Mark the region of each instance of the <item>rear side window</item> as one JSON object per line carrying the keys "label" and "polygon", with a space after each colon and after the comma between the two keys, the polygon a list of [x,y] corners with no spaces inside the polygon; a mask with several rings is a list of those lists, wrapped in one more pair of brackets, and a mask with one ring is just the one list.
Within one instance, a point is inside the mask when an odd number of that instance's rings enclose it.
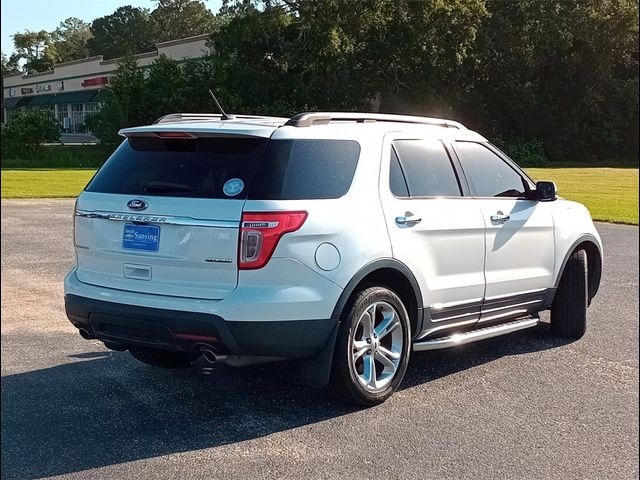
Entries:
{"label": "rear side window", "polygon": [[163,139],[152,137],[140,137],[126,139],[118,148],[87,186],[86,190],[92,192],[138,195],[150,195],[203,198],[246,198],[248,187],[267,143],[267,139],[251,138],[208,138],[186,139]]}
{"label": "rear side window", "polygon": [[[411,197],[438,196],[461,196],[460,186],[450,158],[442,142],[437,140],[397,140],[392,143],[398,158]],[[400,183],[392,177],[398,173],[393,170],[394,155],[392,154],[391,163],[391,182]],[[392,184],[392,192],[398,196],[393,190]]]}
{"label": "rear side window", "polygon": [[524,179],[502,159],[481,143],[457,141],[455,145],[457,153],[465,173],[470,182],[474,195],[482,197],[522,197],[526,195]]}
{"label": "rear side window", "polygon": [[357,142],[348,140],[318,140],[296,139],[294,140],[273,140],[268,144],[259,168],[255,176],[249,195],[249,199],[280,200],[317,199],[334,199],[343,196],[349,189],[356,169],[361,148]]}

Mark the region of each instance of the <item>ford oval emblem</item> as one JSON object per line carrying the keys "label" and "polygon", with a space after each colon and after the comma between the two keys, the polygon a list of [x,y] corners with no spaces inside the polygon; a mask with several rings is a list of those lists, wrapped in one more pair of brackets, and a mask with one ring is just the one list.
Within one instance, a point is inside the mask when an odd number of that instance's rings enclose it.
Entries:
{"label": "ford oval emblem", "polygon": [[144,210],[148,208],[148,204],[146,201],[139,199],[133,199],[127,202],[128,209],[129,208],[138,211]]}

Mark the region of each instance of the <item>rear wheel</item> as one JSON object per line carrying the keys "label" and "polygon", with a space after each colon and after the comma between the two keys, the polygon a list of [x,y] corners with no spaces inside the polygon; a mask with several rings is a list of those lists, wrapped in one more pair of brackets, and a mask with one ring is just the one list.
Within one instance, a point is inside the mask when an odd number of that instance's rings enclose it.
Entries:
{"label": "rear wheel", "polygon": [[200,357],[201,353],[199,352],[175,352],[145,347],[130,347],[129,351],[133,357],[142,362],[150,365],[170,369],[179,368],[183,368],[188,366]]}
{"label": "rear wheel", "polygon": [[580,338],[586,333],[586,321],[588,301],[587,262],[587,256],[583,249],[573,253],[565,266],[551,309],[551,332],[558,336],[568,338]]}
{"label": "rear wheel", "polygon": [[403,378],[407,368],[411,335],[408,314],[400,298],[392,291],[382,287],[370,287],[358,293],[349,311],[342,318],[337,337],[329,386],[330,391],[340,400],[364,406],[372,406],[383,402],[397,389]]}

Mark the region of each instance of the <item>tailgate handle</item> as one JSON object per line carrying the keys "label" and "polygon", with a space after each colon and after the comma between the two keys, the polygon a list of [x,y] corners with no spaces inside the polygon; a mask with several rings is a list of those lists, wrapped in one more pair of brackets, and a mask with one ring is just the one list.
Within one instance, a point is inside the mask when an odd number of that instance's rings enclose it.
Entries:
{"label": "tailgate handle", "polygon": [[151,280],[151,266],[147,265],[130,264],[124,263],[124,274],[125,278],[135,279],[140,280]]}

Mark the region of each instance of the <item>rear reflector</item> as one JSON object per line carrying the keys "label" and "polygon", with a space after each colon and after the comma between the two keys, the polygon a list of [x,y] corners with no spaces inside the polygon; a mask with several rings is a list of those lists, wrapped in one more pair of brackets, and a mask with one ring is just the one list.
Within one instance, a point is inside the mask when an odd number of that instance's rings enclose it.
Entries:
{"label": "rear reflector", "polygon": [[175,332],[174,335],[177,339],[181,340],[190,341],[203,341],[216,342],[218,337],[213,336],[185,333],[179,332]]}
{"label": "rear reflector", "polygon": [[281,237],[287,233],[293,232],[302,227],[308,215],[307,211],[294,211],[290,212],[264,212],[260,213],[244,212],[242,216],[240,235],[239,256],[238,269],[258,269],[263,267],[270,259]]}

